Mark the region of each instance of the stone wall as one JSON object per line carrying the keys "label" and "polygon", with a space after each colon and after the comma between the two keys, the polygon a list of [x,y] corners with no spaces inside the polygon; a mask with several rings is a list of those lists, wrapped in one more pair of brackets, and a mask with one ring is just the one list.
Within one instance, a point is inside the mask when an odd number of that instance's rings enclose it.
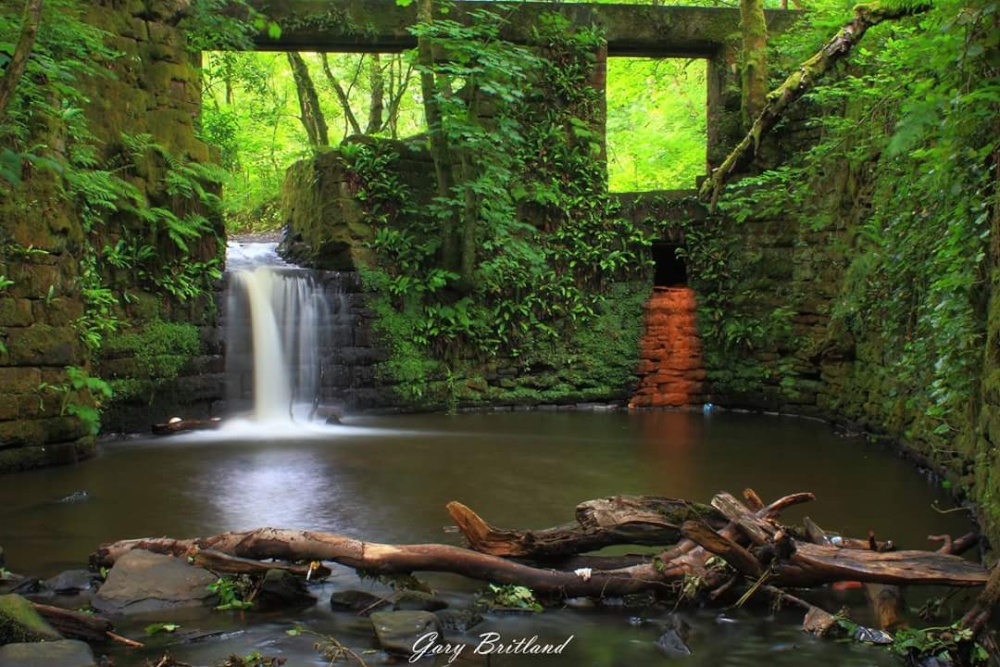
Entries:
{"label": "stone wall", "polygon": [[[0,472],[78,460],[94,453],[94,435],[73,413],[73,406],[95,404],[85,389],[74,387],[67,366],[113,379],[126,373],[142,375],[127,356],[103,359],[93,368],[91,352],[82,344],[76,321],[85,313],[79,263],[86,252],[83,223],[62,194],[56,175],[42,170],[26,171],[20,191],[0,202],[0,234],[6,247],[0,271],[15,282],[0,299],[0,326],[6,350],[0,353]],[[195,124],[200,105],[199,78],[184,48],[184,37],[176,25],[182,2],[93,0],[85,5],[85,21],[108,31],[108,44],[123,54],[107,66],[115,76],[88,79],[90,129],[106,157],[121,149],[121,135],[149,133],[157,144],[174,154],[200,162],[211,159],[207,146],[195,138]],[[154,406],[147,400],[106,404],[105,423],[114,428],[143,427],[171,413],[174,408],[157,409],[155,401],[170,394],[186,405],[195,400],[207,411],[208,401],[221,396],[221,374],[212,380],[220,350],[214,334],[215,311],[205,299],[182,302],[138,284],[137,275],[100,264],[106,284],[129,297],[117,314],[122,326],[107,338],[141,330],[147,321],[160,320],[190,323],[201,331],[201,352],[182,372],[188,379],[153,396]],[[151,164],[131,181],[148,196],[163,188],[158,182],[163,173]],[[192,262],[218,255],[217,237],[207,235],[191,247]],[[54,124],[36,129],[38,141],[61,146],[60,128]],[[114,232],[99,230],[88,239],[96,249],[115,244],[119,237]],[[136,232],[149,234],[138,221],[126,222]],[[171,251],[160,244],[166,260]]]}

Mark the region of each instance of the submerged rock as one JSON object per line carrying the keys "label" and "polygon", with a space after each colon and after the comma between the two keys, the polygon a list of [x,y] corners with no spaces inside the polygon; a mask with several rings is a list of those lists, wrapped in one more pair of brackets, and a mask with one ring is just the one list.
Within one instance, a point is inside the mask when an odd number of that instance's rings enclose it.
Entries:
{"label": "submerged rock", "polygon": [[673,629],[669,629],[660,636],[656,643],[657,647],[668,656],[673,657],[691,655],[692,652],[678,631]]}
{"label": "submerged rock", "polygon": [[85,490],[79,490],[63,497],[58,500],[59,503],[75,503],[84,502],[90,499],[89,493]]}
{"label": "submerged rock", "polygon": [[421,611],[389,611],[372,613],[370,618],[380,645],[385,651],[396,654],[409,656],[413,654],[418,641],[434,633],[440,635],[441,627],[437,616],[431,612]]}
{"label": "submerged rock", "polygon": [[14,643],[0,646],[0,667],[96,667],[96,662],[90,648],[86,643],[76,640],[59,640],[53,641],[26,643]]}
{"label": "submerged rock", "polygon": [[106,613],[142,613],[174,608],[216,604],[217,598],[206,588],[217,580],[214,575],[181,559],[140,550],[133,550],[122,556],[110,571],[105,582],[92,600],[92,606],[99,611]]}
{"label": "submerged rock", "polygon": [[0,595],[0,645],[23,642],[56,641],[64,638],[35,611],[28,600],[16,594]]}
{"label": "submerged rock", "polygon": [[662,652],[671,657],[692,655],[692,651],[687,644],[690,633],[690,626],[679,615],[671,614],[664,620],[663,627],[664,633],[658,638],[656,645]]}
{"label": "submerged rock", "polygon": [[364,615],[368,615],[385,605],[390,604],[391,600],[367,592],[355,590],[347,590],[332,593],[330,602],[331,608],[335,611],[346,611],[358,613]]}
{"label": "submerged rock", "polygon": [[473,610],[454,610],[446,609],[435,612],[441,626],[446,632],[465,633],[483,621],[483,615]]}
{"label": "submerged rock", "polygon": [[433,594],[417,590],[404,589],[399,591],[395,596],[393,606],[394,610],[417,611],[436,611],[446,608],[448,604]]}

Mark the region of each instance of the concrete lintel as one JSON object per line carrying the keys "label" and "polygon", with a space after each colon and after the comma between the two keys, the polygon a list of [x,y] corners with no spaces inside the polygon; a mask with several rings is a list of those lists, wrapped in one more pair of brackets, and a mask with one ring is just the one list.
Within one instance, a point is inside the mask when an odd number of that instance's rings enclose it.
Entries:
{"label": "concrete lintel", "polygon": [[[682,6],[606,5],[548,2],[499,2],[459,1],[446,18],[464,23],[474,22],[473,12],[485,9],[509,18],[501,36],[516,43],[531,43],[532,30],[543,12],[556,12],[575,25],[595,25],[604,29],[608,43],[608,56],[665,57],[711,57],[738,33],[739,13],[738,9]],[[282,25],[282,34],[276,41],[262,35],[257,41],[257,49],[272,51],[395,52],[415,47],[417,42],[407,29],[416,22],[416,2],[405,8],[397,6],[395,0],[251,0],[251,5]],[[796,12],[770,11],[769,21],[772,34],[781,31],[795,19]]]}

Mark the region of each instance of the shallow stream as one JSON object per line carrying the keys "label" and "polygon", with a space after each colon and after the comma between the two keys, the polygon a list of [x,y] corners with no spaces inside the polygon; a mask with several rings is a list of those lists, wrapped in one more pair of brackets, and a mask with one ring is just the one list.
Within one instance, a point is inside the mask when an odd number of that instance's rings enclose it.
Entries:
{"label": "shallow stream", "polygon": [[[575,505],[583,500],[618,494],[656,494],[707,502],[717,491],[753,488],[766,501],[794,491],[813,491],[819,500],[783,516],[791,524],[808,515],[828,530],[863,537],[870,528],[904,548],[931,548],[927,534],[962,534],[971,528],[963,513],[941,513],[951,505],[939,488],[895,454],[855,438],[839,437],[825,424],[806,420],[720,412],[587,413],[583,412],[502,412],[459,416],[417,415],[349,419],[347,425],[276,433],[248,424],[217,432],[106,443],[99,458],[76,466],[0,477],[0,538],[10,570],[43,577],[85,565],[88,554],[103,542],[143,536],[189,537],[263,526],[312,529],[387,543],[436,542],[459,544],[459,535],[448,531],[447,501],[460,500],[497,527],[540,528],[571,522]],[[318,604],[299,613],[190,612],[117,622],[119,632],[142,639],[143,624],[175,619],[187,634],[225,633],[168,647],[175,658],[206,666],[233,653],[259,652],[286,657],[288,667],[329,664],[311,648],[317,636],[285,634],[294,625],[335,637],[360,653],[376,647],[369,620],[329,610],[329,593],[348,588],[383,590],[369,582],[359,582],[352,571],[335,566],[334,577],[312,591],[319,596]],[[472,656],[470,648],[456,664],[523,665],[665,665],[674,661],[656,646],[671,610],[627,608],[613,599],[606,605],[545,611],[539,614],[492,615],[463,638],[474,643],[481,632],[499,632],[506,642],[538,635],[541,642],[560,643],[573,636],[562,656]],[[690,627],[688,665],[900,665],[883,650],[810,638],[800,631],[801,612],[753,607],[739,610],[683,609],[677,612]],[[469,607],[482,584],[446,574],[425,577],[455,608]],[[152,638],[146,650],[106,649],[120,667],[142,664],[178,638],[167,635]],[[826,592],[825,607],[850,606],[862,621],[866,613],[863,594]],[[86,490],[86,501],[61,503],[57,499]],[[386,662],[385,654],[362,654],[370,665]]]}

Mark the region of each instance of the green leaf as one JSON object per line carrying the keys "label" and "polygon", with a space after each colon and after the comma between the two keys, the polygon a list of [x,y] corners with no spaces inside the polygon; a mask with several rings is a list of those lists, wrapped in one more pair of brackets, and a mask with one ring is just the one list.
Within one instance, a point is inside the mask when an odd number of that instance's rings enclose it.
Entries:
{"label": "green leaf", "polygon": [[179,624],[169,623],[155,623],[146,626],[144,630],[147,635],[152,636],[159,633],[172,633],[181,627]]}

